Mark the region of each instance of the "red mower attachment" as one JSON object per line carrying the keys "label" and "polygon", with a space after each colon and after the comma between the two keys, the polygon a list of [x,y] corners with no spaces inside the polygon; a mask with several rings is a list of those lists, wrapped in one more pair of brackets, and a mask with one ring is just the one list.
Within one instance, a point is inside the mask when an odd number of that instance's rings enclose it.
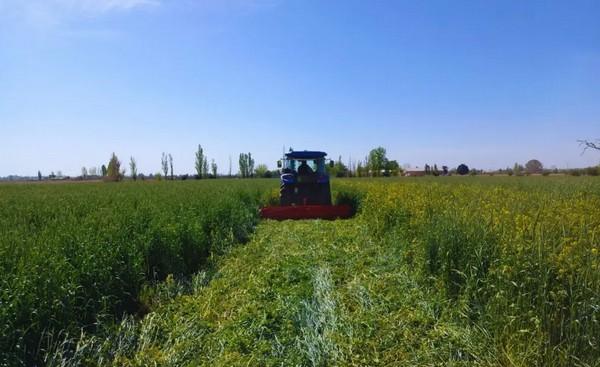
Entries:
{"label": "red mower attachment", "polygon": [[325,219],[332,220],[340,218],[349,218],[353,215],[351,205],[296,205],[294,206],[275,206],[265,207],[260,210],[260,215],[262,219],[284,220],[293,219],[291,220],[306,219]]}

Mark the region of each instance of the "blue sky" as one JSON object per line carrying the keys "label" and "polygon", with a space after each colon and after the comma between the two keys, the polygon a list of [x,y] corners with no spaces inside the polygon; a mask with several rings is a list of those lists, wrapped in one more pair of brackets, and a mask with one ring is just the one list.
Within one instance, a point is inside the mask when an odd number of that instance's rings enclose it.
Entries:
{"label": "blue sky", "polygon": [[238,153],[252,151],[257,161],[273,167],[284,146],[299,149],[321,149],[346,160],[363,158],[371,148],[384,145],[390,158],[417,166],[436,163],[453,167],[463,162],[480,169],[501,168],[536,157],[547,166],[574,167],[599,163],[600,153],[589,151],[583,156],[575,140],[600,138],[600,1],[447,1],[121,0],[0,0],[0,175],[58,171],[76,176],[83,166],[101,166],[114,150],[123,162],[134,155],[143,173],[159,172],[161,152],[172,152],[176,173],[193,172],[195,147],[201,143],[208,157],[216,160],[222,173],[228,172],[228,156],[232,157],[235,173]]}

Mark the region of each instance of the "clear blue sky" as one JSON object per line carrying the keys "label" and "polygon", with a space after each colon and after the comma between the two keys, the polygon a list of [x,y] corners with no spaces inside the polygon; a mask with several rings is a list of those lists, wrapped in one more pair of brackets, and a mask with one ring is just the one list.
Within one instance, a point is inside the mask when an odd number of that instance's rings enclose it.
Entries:
{"label": "clear blue sky", "polygon": [[425,163],[454,166],[462,162],[476,168],[501,168],[536,157],[547,166],[572,167],[598,164],[600,153],[590,151],[583,156],[575,140],[583,138],[600,138],[600,1],[471,1],[173,0],[0,0],[0,175],[16,174],[27,175],[62,170],[65,174],[78,175],[82,166],[101,166],[114,150],[123,162],[135,156],[143,173],[159,172],[161,152],[173,153],[176,173],[193,172],[194,151],[200,142],[209,158],[215,158],[222,173],[227,172],[230,154],[236,171],[239,152],[253,152],[257,162],[273,167],[284,146],[299,149],[323,149],[335,157],[362,159],[372,147],[385,146],[391,159],[421,167]]}

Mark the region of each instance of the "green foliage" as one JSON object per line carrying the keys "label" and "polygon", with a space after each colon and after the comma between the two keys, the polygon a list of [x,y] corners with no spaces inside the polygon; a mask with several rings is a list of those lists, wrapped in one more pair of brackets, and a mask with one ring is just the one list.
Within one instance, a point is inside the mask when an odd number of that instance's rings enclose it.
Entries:
{"label": "green foliage", "polygon": [[361,214],[378,241],[409,242],[400,256],[406,259],[407,266],[418,269],[418,283],[439,293],[448,303],[446,310],[465,323],[474,323],[492,337],[493,348],[500,364],[539,365],[566,366],[575,365],[594,365],[600,357],[600,349],[594,341],[600,339],[598,296],[600,292],[600,260],[597,239],[600,234],[600,181],[563,178],[558,179],[530,177],[522,180],[483,178],[463,184],[455,179],[438,184],[430,182],[426,185],[411,183],[365,188],[369,193],[361,205]]}
{"label": "green foliage", "polygon": [[376,177],[381,176],[386,167],[388,160],[386,156],[386,149],[382,147],[377,147],[379,148],[372,149],[369,154],[368,159],[368,167],[371,173],[371,175]]}
{"label": "green foliage", "polygon": [[[277,203],[276,182],[268,180],[209,182],[181,182],[176,185],[129,183],[122,185],[82,185],[89,189],[59,185],[0,186],[0,225],[3,235],[1,265],[23,278],[26,285],[14,288],[10,275],[0,289],[20,289],[17,299],[30,300],[20,308],[22,317],[1,318],[2,323],[31,318],[32,305],[45,312],[43,320],[72,320],[78,299],[60,298],[59,305],[38,300],[66,289],[88,296],[87,289],[123,286],[141,281],[135,297],[139,317],[89,317],[96,327],[52,329],[53,342],[44,339],[40,353],[50,365],[164,366],[280,366],[365,366],[413,365],[424,366],[595,366],[600,358],[598,321],[600,212],[600,182],[594,177],[477,177],[460,177],[333,180],[334,202],[351,204],[359,210],[354,219],[331,221],[263,221],[251,236],[258,201]],[[91,202],[82,204],[81,198],[91,197],[90,187],[98,191]],[[128,278],[122,268],[141,269]],[[71,287],[84,278],[90,287]],[[104,302],[110,306],[121,298],[113,296]],[[34,243],[42,255],[26,250]],[[15,354],[14,343],[1,348]],[[251,238],[245,246],[230,245]],[[210,243],[208,258],[201,250]],[[30,274],[46,270],[39,279]],[[20,330],[9,325],[0,331]],[[2,297],[1,307],[12,304]],[[115,261],[117,254],[130,261]],[[141,248],[143,256],[130,254]],[[54,240],[74,237],[77,241]],[[45,354],[46,344],[54,346]],[[185,276],[194,269],[201,272]]]}
{"label": "green foliage", "polygon": [[347,177],[349,173],[348,167],[342,162],[342,158],[340,155],[338,159],[334,164],[333,167],[332,167],[328,165],[327,164],[326,169],[329,175],[333,177]]}
{"label": "green foliage", "polygon": [[451,313],[443,311],[444,301],[415,280],[414,271],[405,265],[402,249],[409,245],[408,241],[376,241],[361,217],[350,220],[262,222],[250,243],[234,249],[219,260],[214,274],[199,277],[198,286],[170,282],[160,287],[158,299],[169,298],[168,294],[180,294],[136,324],[126,319],[108,339],[101,336],[76,339],[82,352],[73,364],[85,358],[106,365],[121,365],[266,366],[394,366],[491,365],[494,361],[489,339],[469,325],[460,325]]}
{"label": "green foliage", "polygon": [[209,177],[209,167],[208,160],[205,156],[204,162],[203,160],[202,171],[202,177],[207,178]]}
{"label": "green foliage", "polygon": [[260,164],[256,167],[255,172],[256,176],[259,177],[265,177],[268,175],[269,171],[267,165],[263,164]]}
{"label": "green foliage", "polygon": [[218,169],[217,165],[214,160],[213,158],[211,161],[211,168],[212,176],[213,178],[217,178],[217,169]]}
{"label": "green foliage", "polygon": [[121,163],[115,154],[116,153],[112,153],[111,159],[110,159],[106,173],[105,180],[108,181],[117,182],[115,181],[120,181],[122,177],[121,174],[120,169]]}
{"label": "green foliage", "polygon": [[132,179],[135,181],[137,180],[137,174],[138,176],[137,167],[137,163],[134,157],[130,157],[130,170]]}
{"label": "green foliage", "polygon": [[522,176],[524,171],[525,171],[525,167],[520,164],[516,163],[515,163],[513,167],[513,173],[517,176]]}
{"label": "green foliage", "polygon": [[163,174],[166,180],[168,178],[169,166],[169,159],[167,154],[163,152],[161,158],[161,166]]}
{"label": "green foliage", "polygon": [[600,174],[600,165],[598,166],[592,167],[588,167],[584,169],[585,174],[589,176],[599,176]]}
{"label": "green foliage", "polygon": [[[196,178],[200,179],[205,178],[209,178],[209,165],[208,158],[203,152],[203,148],[198,144],[198,149],[195,155],[195,162]],[[216,178],[217,174],[217,166],[213,158],[211,165],[210,170],[211,168],[213,178]]]}
{"label": "green foliage", "polygon": [[198,149],[195,155],[195,168],[197,176],[197,177],[201,179],[206,177],[207,169],[207,158],[203,153],[203,149],[200,144],[199,146],[198,144]]}
{"label": "green foliage", "polygon": [[46,349],[66,335],[78,335],[81,329],[92,331],[100,317],[121,319],[121,315],[141,312],[145,309],[139,297],[143,285],[163,280],[171,274],[178,278],[193,274],[205,265],[211,257],[224,252],[233,245],[247,240],[257,220],[258,201],[265,182],[250,186],[233,181],[223,185],[206,182],[188,181],[166,186],[158,182],[131,182],[116,186],[93,184],[69,185],[0,185],[0,268],[3,274],[0,283],[0,365],[38,364]]}
{"label": "green foliage", "polygon": [[396,160],[389,160],[386,165],[385,170],[386,170],[386,174],[390,176],[397,176],[402,173],[402,169],[399,164]]}
{"label": "green foliage", "polygon": [[239,157],[239,174],[241,178],[248,178],[253,176],[255,171],[254,166],[255,162],[253,158],[252,157],[251,153],[241,153]]}

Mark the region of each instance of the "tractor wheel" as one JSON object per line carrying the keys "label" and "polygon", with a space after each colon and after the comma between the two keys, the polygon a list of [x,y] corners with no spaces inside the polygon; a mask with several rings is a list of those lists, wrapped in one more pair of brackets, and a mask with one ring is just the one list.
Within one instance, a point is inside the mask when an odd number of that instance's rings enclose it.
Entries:
{"label": "tractor wheel", "polygon": [[294,200],[294,192],[293,188],[283,185],[281,185],[280,190],[280,205],[283,206],[291,206]]}

